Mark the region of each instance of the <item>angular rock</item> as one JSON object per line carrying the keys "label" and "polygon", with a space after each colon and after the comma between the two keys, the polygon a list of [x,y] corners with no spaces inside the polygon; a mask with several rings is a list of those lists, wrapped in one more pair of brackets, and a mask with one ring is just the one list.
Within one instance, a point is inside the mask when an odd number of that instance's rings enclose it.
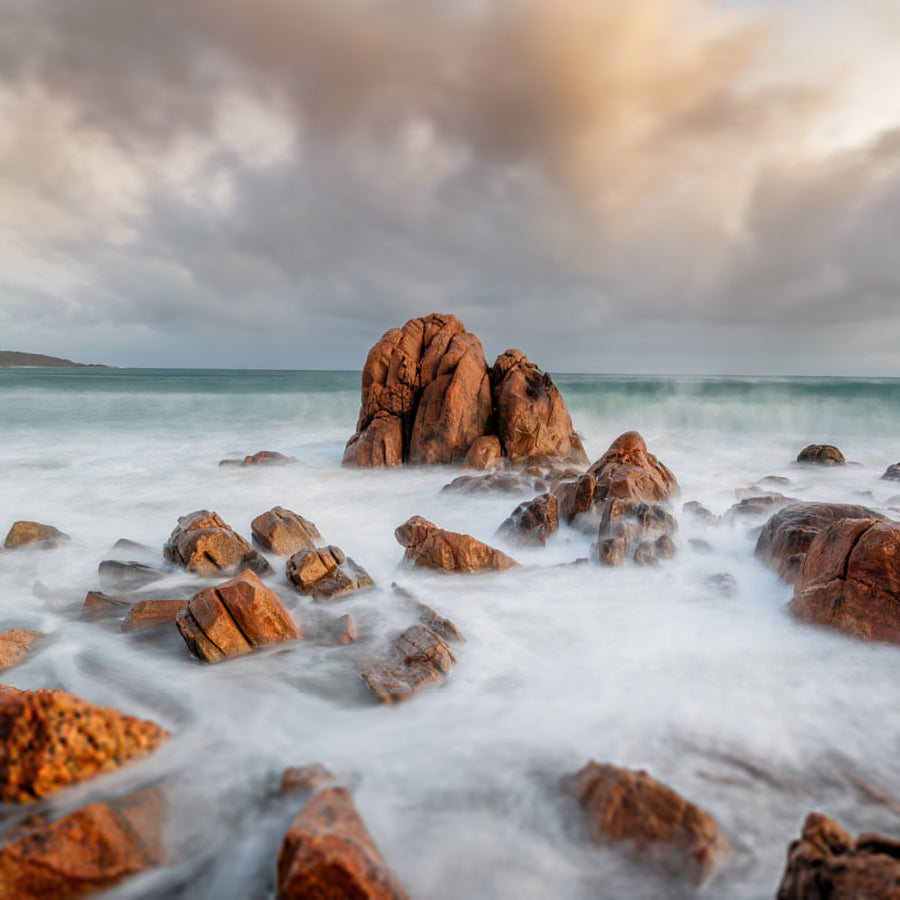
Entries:
{"label": "angular rock", "polygon": [[592,557],[606,566],[621,566],[629,553],[638,565],[655,565],[662,559],[671,559],[675,553],[675,546],[671,536],[677,529],[677,522],[665,508],[659,505],[620,499],[605,499],[600,506],[600,522],[597,542],[592,545]]}
{"label": "angular rock", "polygon": [[466,639],[456,624],[449,619],[441,616],[429,606],[417,602],[416,605],[418,609],[420,622],[448,643],[457,642],[465,643]]}
{"label": "angular rock", "polygon": [[291,556],[286,565],[286,574],[289,581],[298,591],[311,597],[315,600],[329,600],[338,599],[350,593],[373,586],[374,582],[365,570],[342,552],[339,547],[329,546],[324,548],[299,551]]}
{"label": "angular rock", "polygon": [[413,625],[398,636],[385,660],[373,662],[366,661],[361,664],[361,676],[379,702],[388,704],[407,700],[420,691],[443,682],[456,662],[455,656],[445,640],[432,630],[422,625]]}
{"label": "angular rock", "polygon": [[792,615],[800,621],[827,626],[860,639],[900,644],[900,523],[860,519],[843,519],[823,530],[812,542],[795,583],[794,594],[788,608]]}
{"label": "angular rock", "polygon": [[166,573],[149,565],[134,561],[104,560],[99,564],[98,571],[101,587],[106,592],[119,592],[135,590],[154,582],[164,577]]}
{"label": "angular rock", "polygon": [[806,447],[798,454],[796,461],[800,463],[824,465],[844,465],[846,462],[844,456],[838,448],[832,445],[822,445],[814,444]]}
{"label": "angular rock", "polygon": [[92,590],[87,593],[82,607],[81,618],[86,621],[96,621],[101,619],[116,618],[126,613],[132,607],[132,602],[129,597],[110,595],[100,591]]}
{"label": "angular rock", "polygon": [[443,530],[420,516],[414,516],[394,531],[399,543],[406,548],[404,559],[417,566],[449,572],[474,573],[509,569],[519,565],[504,553],[468,535]]}
{"label": "angular rock", "polygon": [[621,843],[668,874],[701,884],[709,879],[731,851],[730,843],[712,817],[642,770],[634,771],[592,761],[567,781],[567,786],[582,806],[590,840],[599,847]]}
{"label": "angular rock", "polygon": [[792,841],[788,850],[786,868],[777,893],[777,900],[896,900],[900,895],[900,843],[874,835],[860,835],[856,841],[838,824],[822,814],[810,813],[805,821],[800,840]]}
{"label": "angular rock", "polygon": [[0,633],[0,671],[11,668],[24,660],[31,651],[35,642],[43,635],[40,631],[18,629]]}
{"label": "angular rock", "polygon": [[188,570],[207,577],[233,573],[239,570],[249,569],[259,575],[270,575],[273,570],[267,561],[243,538],[232,530],[216,513],[205,510],[200,510],[179,518],[177,524],[163,550],[166,559]]}
{"label": "angular rock", "polygon": [[640,566],[659,565],[659,559],[657,556],[655,543],[647,541],[642,541],[634,550],[633,558],[635,563]]}
{"label": "angular rock", "polygon": [[548,538],[559,529],[558,508],[558,500],[553,494],[545,493],[532,500],[520,504],[498,530],[499,534],[524,545],[533,546],[544,546]]}
{"label": "angular rock", "polygon": [[128,611],[122,624],[122,631],[128,633],[136,632],[165,625],[174,624],[178,614],[188,606],[189,601],[185,599],[173,599],[169,600],[142,600],[135,603]]}
{"label": "angular rock", "polygon": [[4,687],[0,691],[0,803],[27,803],[49,796],[62,789],[115,769],[149,754],[168,739],[169,733],[155,723],[122,714],[114,709],[95,706],[72,694],[52,690],[22,691]]}
{"label": "angular rock", "polygon": [[588,461],[580,437],[575,433],[570,416],[560,392],[550,377],[535,365],[519,350],[508,350],[497,359],[490,373],[490,378],[497,420],[497,432],[506,456],[514,460],[540,455],[566,460],[579,465],[587,465]]}
{"label": "angular rock", "polygon": [[464,463],[464,468],[484,471],[492,468],[502,460],[503,450],[500,440],[496,435],[484,435],[475,439],[469,448]]}
{"label": "angular rock", "polygon": [[70,537],[53,526],[30,521],[16,521],[12,526],[4,541],[4,549],[14,549],[26,546],[35,545],[42,549],[52,549],[69,540]]}
{"label": "angular rock", "polygon": [[314,524],[290,510],[277,506],[254,518],[251,524],[252,540],[260,549],[282,556],[290,556],[302,549],[313,549],[321,539],[321,535]]}
{"label": "angular rock", "polygon": [[83,897],[105,890],[138,873],[164,863],[163,836],[164,803],[158,790],[146,790],[117,801],[90,804],[76,810],[53,824],[41,827],[0,848],[0,900],[40,900]]}
{"label": "angular rock", "polygon": [[815,537],[823,530],[841,519],[874,519],[887,522],[885,517],[864,506],[845,504],[813,503],[795,503],[776,512],[764,525],[756,544],[755,553],[765,565],[774,570],[788,583],[794,583],[807,551]]}
{"label": "angular rock", "polygon": [[602,565],[610,567],[619,567],[623,565],[628,547],[628,545],[624,537],[618,537],[614,538],[607,538],[600,540],[592,546],[592,557]]}
{"label": "angular rock", "polygon": [[896,463],[888,467],[881,477],[881,480],[900,481],[900,463]]}
{"label": "angular rock", "polygon": [[776,492],[754,495],[743,498],[729,509],[723,517],[724,521],[729,523],[741,519],[771,515],[774,511],[799,502],[796,498],[790,498]]}
{"label": "angular rock", "polygon": [[[177,614],[175,621],[191,651],[200,658],[213,662],[222,658],[242,655],[257,647],[301,638],[302,634],[297,624],[276,593],[265,586],[253,572],[248,571],[224,583],[202,590],[192,597],[185,609]],[[198,638],[198,630],[206,640]]]}
{"label": "angular rock", "polygon": [[708,524],[715,524],[717,517],[706,507],[698,501],[690,501],[683,504],[682,509],[683,513],[691,516],[701,522]]}
{"label": "angular rock", "polygon": [[407,895],[392,874],[360,817],[350,793],[345,788],[329,787],[320,791],[304,808],[285,834],[278,857],[276,900],[320,900],[346,898],[356,900],[409,900]]}

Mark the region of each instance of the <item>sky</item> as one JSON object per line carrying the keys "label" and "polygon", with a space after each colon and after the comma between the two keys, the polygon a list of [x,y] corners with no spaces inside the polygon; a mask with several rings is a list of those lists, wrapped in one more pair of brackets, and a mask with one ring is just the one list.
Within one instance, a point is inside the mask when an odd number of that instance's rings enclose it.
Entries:
{"label": "sky", "polygon": [[560,372],[847,375],[900,376],[900,6],[892,0],[225,0],[0,0],[0,347],[122,366],[359,369],[383,331],[430,312],[454,313],[481,338],[489,361],[516,346],[544,369]]}

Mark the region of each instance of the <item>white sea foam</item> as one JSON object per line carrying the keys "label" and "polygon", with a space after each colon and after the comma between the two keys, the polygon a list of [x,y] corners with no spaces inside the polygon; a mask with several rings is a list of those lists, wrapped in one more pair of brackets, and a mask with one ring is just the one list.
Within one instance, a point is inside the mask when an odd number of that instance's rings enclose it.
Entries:
{"label": "white sea foam", "polygon": [[[384,855],[413,898],[424,900],[672,896],[672,890],[618,856],[586,846],[558,781],[592,758],[648,770],[709,811],[726,830],[738,853],[711,893],[726,898],[771,897],[782,873],[785,849],[810,809],[833,814],[851,831],[898,832],[896,816],[858,781],[900,799],[900,708],[896,703],[900,651],[797,625],[784,612],[791,589],[753,558],[755,519],[709,528],[681,514],[676,559],[655,569],[565,565],[588,554],[591,537],[563,528],[543,550],[520,550],[495,538],[495,530],[522,497],[440,492],[456,472],[445,468],[376,472],[341,469],[341,447],[355,426],[359,387],[355,378],[256,373],[207,375],[107,372],[80,376],[0,373],[2,533],[18,518],[53,523],[74,539],[57,550],[0,553],[0,629],[36,626],[52,636],[39,653],[4,677],[18,688],[58,687],[164,724],[176,737],[155,757],[60,800],[68,805],[161,779],[174,786],[170,838],[185,862],[125,884],[114,897],[238,898],[263,895],[272,882],[276,849],[292,810],[269,799],[285,766],[321,760],[354,786],[358,805]],[[412,623],[416,615],[389,588],[393,580],[457,623],[468,639],[447,685],[395,708],[379,707],[368,698],[353,663],[358,649],[300,641],[212,667],[193,662],[176,632],[139,637],[78,620],[85,591],[98,586],[97,564],[121,536],[161,549],[180,514],[211,508],[246,536],[251,518],[276,504],[299,511],[373,575],[379,589],[330,608],[356,614],[370,642]],[[770,474],[789,478],[788,496],[885,506],[900,489],[879,477],[900,455],[900,422],[895,385],[613,380],[560,378],[572,413],[593,459],[625,429],[636,428],[680,480],[683,500],[698,499],[719,515],[735,502],[735,492]],[[526,565],[497,575],[454,577],[404,570],[393,529],[414,513],[501,546]],[[837,469],[801,468],[791,460],[811,440],[834,442],[858,465]],[[291,467],[218,468],[218,460],[270,448],[299,458]],[[280,562],[272,582],[301,621],[311,616],[309,602],[290,591]],[[737,594],[723,597],[706,583],[708,576],[728,572],[737,580]],[[708,541],[711,553],[691,551],[691,536]]]}

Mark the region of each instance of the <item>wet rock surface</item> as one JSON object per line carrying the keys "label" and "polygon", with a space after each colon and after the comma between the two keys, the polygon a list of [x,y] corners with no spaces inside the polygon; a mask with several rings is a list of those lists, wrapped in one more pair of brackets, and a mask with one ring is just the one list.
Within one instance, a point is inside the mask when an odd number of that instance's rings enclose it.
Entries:
{"label": "wet rock surface", "polygon": [[895,463],[887,468],[881,477],[882,480],[895,481],[900,481],[900,463]]}
{"label": "wet rock surface", "polygon": [[102,560],[98,567],[98,573],[101,587],[104,592],[125,592],[139,589],[163,578],[167,573],[150,565],[136,561]]}
{"label": "wet rock surface", "polygon": [[550,493],[544,493],[534,499],[520,504],[498,530],[498,534],[506,538],[527,546],[544,546],[551,535],[559,529],[558,506],[558,499]]}
{"label": "wet rock surface", "polygon": [[176,565],[205,577],[213,577],[248,569],[261,576],[272,574],[272,567],[247,541],[235,532],[214,512],[199,510],[179,518],[177,524],[163,550],[165,558]]}
{"label": "wet rock surface", "polygon": [[597,541],[592,545],[591,553],[594,560],[608,566],[620,566],[629,555],[639,565],[654,565],[665,559],[671,559],[677,551],[671,535],[677,531],[677,522],[664,506],[654,504],[616,499],[607,499],[600,505],[600,522]]}
{"label": "wet rock surface", "polygon": [[253,543],[262,550],[281,556],[290,556],[301,550],[314,548],[321,539],[321,535],[313,523],[294,512],[279,505],[253,519],[251,529]]}
{"label": "wet rock surface", "polygon": [[257,647],[302,638],[301,630],[276,593],[264,585],[253,572],[248,571],[215,587],[206,588],[193,596],[183,610],[176,615],[175,621],[191,652],[200,659],[213,662],[229,657],[242,655]]}
{"label": "wet rock surface", "polygon": [[4,544],[4,549],[15,549],[27,546],[37,547],[41,549],[52,549],[70,540],[69,536],[58,529],[54,526],[30,521],[16,521],[11,527],[5,539]]}
{"label": "wet rock surface", "polygon": [[300,551],[291,556],[286,565],[286,576],[296,590],[311,597],[315,600],[330,600],[339,599],[353,592],[372,587],[374,582],[367,572],[352,559],[346,556],[339,547],[330,546],[323,548]]}
{"label": "wet rock surface", "polygon": [[169,737],[168,732],[153,722],[122,714],[115,709],[96,706],[73,694],[52,690],[26,691],[0,686],[0,801],[7,803],[30,803],[143,757],[164,743]]}
{"label": "wet rock surface", "polygon": [[414,565],[447,572],[472,573],[507,570],[519,564],[502,552],[476,539],[470,535],[443,530],[420,516],[414,516],[396,529],[395,535],[399,543],[406,548],[404,559]]}
{"label": "wet rock surface", "polygon": [[360,817],[350,792],[340,787],[327,787],[319,792],[304,808],[291,825],[284,837],[278,857],[276,900],[310,900],[314,898],[353,898],[357,900],[408,900],[407,895],[391,872]]}
{"label": "wet rock surface", "polygon": [[833,445],[817,444],[813,444],[808,446],[801,450],[796,459],[798,463],[822,465],[828,466],[839,465],[845,465],[846,461],[843,455],[839,449]]}
{"label": "wet rock surface", "polygon": [[787,583],[794,583],[809,547],[820,532],[841,519],[871,519],[887,521],[885,517],[866,507],[850,504],[807,503],[795,503],[780,510],[767,521],[758,538],[755,550],[756,556],[766,565],[777,572]]}
{"label": "wet rock surface", "polygon": [[0,848],[0,900],[40,900],[88,896],[107,889],[134,875],[164,863],[163,836],[165,807],[162,795],[157,790],[147,790],[116,801],[92,803],[80,808],[51,824],[30,830],[24,835]]}
{"label": "wet rock surface", "polygon": [[566,789],[574,795],[582,809],[590,840],[601,847],[620,844],[668,874],[699,884],[708,881],[731,852],[731,845],[712,817],[645,772],[592,762],[564,782]]}
{"label": "wet rock surface", "polygon": [[219,467],[234,466],[248,467],[251,466],[281,466],[296,462],[296,457],[288,456],[276,451],[258,451],[257,453],[245,456],[242,460],[224,459],[219,462]]}
{"label": "wet rock surface", "polygon": [[868,519],[844,519],[833,524],[816,536],[809,548],[795,584],[794,595],[788,607],[794,617],[806,623],[823,625],[860,639],[900,644],[900,523]]}
{"label": "wet rock surface", "polygon": [[870,834],[860,835],[855,841],[837,822],[819,813],[811,813],[805,821],[800,839],[792,842],[788,850],[786,867],[777,894],[777,900],[896,900],[900,895],[900,842]]}
{"label": "wet rock surface", "polygon": [[0,671],[6,670],[20,663],[28,656],[38,639],[42,637],[42,633],[36,630],[20,629],[15,629],[0,634]]}
{"label": "wet rock surface", "polygon": [[188,606],[189,600],[176,598],[167,600],[140,600],[136,602],[129,608],[121,626],[123,632],[131,633],[176,623],[177,615]]}

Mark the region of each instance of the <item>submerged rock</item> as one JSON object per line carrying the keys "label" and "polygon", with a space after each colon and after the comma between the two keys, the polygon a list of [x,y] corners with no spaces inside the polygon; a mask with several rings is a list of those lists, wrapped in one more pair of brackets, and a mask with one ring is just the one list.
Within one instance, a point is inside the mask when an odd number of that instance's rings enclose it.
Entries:
{"label": "submerged rock", "polygon": [[407,896],[388,867],[360,817],[350,793],[343,787],[326,787],[306,805],[285,834],[278,857],[276,900],[311,900],[317,898],[340,900],[409,900]]}
{"label": "submerged rock", "polygon": [[854,841],[838,823],[819,813],[810,813],[804,823],[800,839],[792,842],[788,849],[786,868],[777,893],[777,900],[896,900],[900,895],[900,841],[864,833]]}
{"label": "submerged rock", "polygon": [[551,535],[559,529],[558,506],[558,499],[550,493],[544,493],[532,500],[520,504],[498,530],[499,534],[526,546],[544,546]]}
{"label": "submerged rock", "polygon": [[846,462],[844,456],[838,448],[832,445],[822,445],[814,444],[806,447],[798,454],[796,461],[800,463],[824,465],[845,465]]}
{"label": "submerged rock", "polygon": [[155,723],[123,714],[114,709],[96,706],[73,694],[55,690],[21,691],[0,685],[0,803],[29,803],[51,795],[62,789],[115,769],[149,754],[168,739],[169,733]]}
{"label": "submerged rock", "polygon": [[282,556],[290,556],[301,550],[314,548],[321,539],[321,535],[314,524],[291,510],[278,506],[254,518],[251,524],[252,540],[260,549]]}
{"label": "submerged rock", "polygon": [[301,639],[302,635],[298,625],[275,592],[265,586],[253,572],[249,571],[215,587],[207,588],[194,595],[184,609],[177,614],[175,621],[191,652],[199,658],[211,662],[248,653],[254,648],[280,642]]}
{"label": "submerged rock", "polygon": [[6,670],[20,663],[28,656],[37,640],[43,635],[40,631],[18,629],[0,633],[0,671]]}
{"label": "submerged rock", "polygon": [[350,593],[373,586],[374,582],[367,572],[352,559],[346,556],[339,547],[329,546],[324,548],[297,551],[287,562],[286,567],[287,578],[296,590],[311,597],[315,600],[331,600],[338,599]]}
{"label": "submerged rock", "polygon": [[279,466],[297,462],[296,457],[287,456],[275,451],[260,451],[254,454],[246,456],[241,460],[224,459],[219,462],[219,466],[240,466],[244,467],[253,466]]}
{"label": "submerged rock", "polygon": [[399,635],[383,660],[362,662],[360,669],[363,679],[378,701],[387,704],[404,701],[426,688],[436,686],[444,681],[455,664],[455,656],[445,640],[433,630],[423,625],[413,625]]}
{"label": "submerged rock", "polygon": [[129,609],[122,623],[122,631],[128,633],[141,631],[165,625],[174,624],[178,614],[188,606],[189,599],[177,599],[149,600],[141,600],[134,603]]}
{"label": "submerged rock", "polygon": [[243,538],[231,529],[216,513],[205,510],[199,510],[179,518],[177,524],[163,550],[166,559],[188,570],[207,577],[234,573],[240,570],[249,569],[259,575],[268,575],[274,572],[267,561]]}
{"label": "submerged rock", "polygon": [[900,481],[900,463],[896,463],[888,467],[881,477],[881,480]]}
{"label": "submerged rock", "polygon": [[671,559],[677,550],[671,536],[677,529],[677,521],[663,506],[629,500],[605,499],[600,506],[600,522],[597,541],[592,545],[591,552],[593,559],[606,566],[621,566],[629,553],[637,565],[657,565],[661,559]]}
{"label": "submerged rock", "polygon": [[399,543],[406,548],[404,559],[417,566],[449,572],[475,573],[511,569],[519,564],[502,552],[476,539],[470,535],[443,530],[420,516],[414,516],[394,531]]}
{"label": "submerged rock", "polygon": [[293,766],[286,769],[283,773],[278,793],[280,797],[297,796],[308,796],[325,788],[338,786],[338,778],[326,767],[320,763],[314,763],[303,766]]}
{"label": "submerged rock", "polygon": [[104,560],[99,563],[98,571],[101,587],[106,592],[118,592],[135,590],[157,581],[164,577],[167,573],[154,567],[141,562],[134,561]]}
{"label": "submerged rock", "polygon": [[788,584],[795,581],[807,551],[817,535],[826,528],[841,519],[874,519],[880,521],[888,521],[885,517],[864,506],[845,504],[813,503],[796,503],[779,510],[766,522],[758,538],[755,550],[756,556],[766,565],[777,572]]}
{"label": "submerged rock", "polygon": [[5,539],[4,544],[4,549],[15,549],[27,546],[36,546],[42,549],[52,549],[70,540],[70,537],[53,526],[30,521],[16,521],[11,527]]}
{"label": "submerged rock", "polygon": [[77,898],[106,890],[132,876],[164,863],[163,838],[164,803],[159,790],[146,790],[117,801],[91,803],[74,811],[54,823],[33,829],[0,849],[0,900],[46,900],[50,898]]}
{"label": "submerged rock", "polygon": [[900,523],[869,519],[842,519],[819,533],[810,545],[795,584],[794,595],[788,607],[792,615],[800,621],[827,626],[860,639],[900,644]]}
{"label": "submerged rock", "polygon": [[667,873],[700,884],[708,881],[731,852],[731,845],[712,817],[645,772],[592,762],[566,781],[566,786],[578,801],[583,811],[590,840],[600,846],[622,844]]}

